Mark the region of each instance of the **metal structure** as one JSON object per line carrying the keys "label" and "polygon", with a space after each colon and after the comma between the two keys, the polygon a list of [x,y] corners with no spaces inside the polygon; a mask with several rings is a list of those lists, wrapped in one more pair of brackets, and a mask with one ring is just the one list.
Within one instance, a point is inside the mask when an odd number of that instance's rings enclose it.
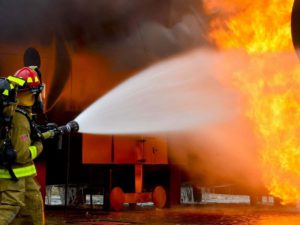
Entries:
{"label": "metal structure", "polygon": [[[114,136],[116,137],[103,136],[89,135],[83,134],[83,163],[87,164],[91,163],[96,164],[109,165],[110,174],[113,174],[114,167],[120,165],[127,165],[132,168],[130,172],[134,174],[134,183],[130,188],[125,191],[122,189],[126,188],[124,183],[118,181],[119,178],[124,176],[130,176],[130,174],[122,173],[122,172],[115,176],[110,175],[106,182],[109,183],[109,198],[110,208],[117,210],[121,210],[124,203],[132,204],[146,202],[154,202],[155,206],[159,208],[164,208],[167,202],[166,186],[169,182],[160,183],[159,174],[152,174],[151,179],[151,184],[145,185],[144,176],[144,170],[147,170],[147,166],[152,167],[158,166],[163,167],[168,165],[167,141],[165,137],[150,137],[126,136]],[[128,181],[125,177],[122,182],[130,182],[133,180],[128,177]],[[164,177],[167,181],[168,177]]]}

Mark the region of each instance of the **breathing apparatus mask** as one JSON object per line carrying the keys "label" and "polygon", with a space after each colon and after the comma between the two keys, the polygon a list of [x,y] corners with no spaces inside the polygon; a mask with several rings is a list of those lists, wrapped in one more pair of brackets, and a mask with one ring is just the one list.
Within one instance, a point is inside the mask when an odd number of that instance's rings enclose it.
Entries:
{"label": "breathing apparatus mask", "polygon": [[39,84],[38,88],[33,91],[34,97],[35,98],[34,103],[32,107],[32,111],[35,113],[44,113],[44,109],[45,93],[45,85],[46,84],[42,83],[42,76],[41,72],[37,66],[30,66],[37,74],[40,81],[40,86]]}

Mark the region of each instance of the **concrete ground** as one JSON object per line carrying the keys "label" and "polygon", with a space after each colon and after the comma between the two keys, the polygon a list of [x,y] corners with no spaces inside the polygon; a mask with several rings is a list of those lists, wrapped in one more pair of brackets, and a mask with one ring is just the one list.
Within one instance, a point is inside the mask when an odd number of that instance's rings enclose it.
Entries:
{"label": "concrete ground", "polygon": [[207,204],[203,205],[183,205],[176,207],[165,209],[157,209],[153,207],[147,207],[125,208],[125,210],[121,212],[106,212],[102,210],[90,210],[86,209],[76,210],[65,210],[46,209],[46,225],[82,225],[86,224],[93,225],[122,225],[133,224],[166,225],[180,225],[184,224],[191,225],[247,225],[300,225],[300,212],[299,208],[292,206],[287,207],[263,206],[254,207],[249,205],[235,204]]}

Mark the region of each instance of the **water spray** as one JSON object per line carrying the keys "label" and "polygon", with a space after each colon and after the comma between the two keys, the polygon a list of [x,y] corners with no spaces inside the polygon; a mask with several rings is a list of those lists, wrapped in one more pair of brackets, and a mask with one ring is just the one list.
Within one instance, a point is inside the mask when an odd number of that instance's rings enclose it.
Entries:
{"label": "water spray", "polygon": [[[171,132],[208,126],[215,123],[230,121],[237,113],[235,92],[225,86],[220,82],[218,77],[222,77],[224,70],[221,69],[223,60],[228,58],[227,55],[208,50],[198,49],[153,65],[128,79],[107,93],[96,101],[79,115],[75,119],[80,125],[79,132],[93,134],[146,134],[164,132]],[[226,64],[226,70],[231,70],[231,67]],[[232,71],[236,70],[236,66],[232,66]],[[218,73],[219,70],[223,72]]]}

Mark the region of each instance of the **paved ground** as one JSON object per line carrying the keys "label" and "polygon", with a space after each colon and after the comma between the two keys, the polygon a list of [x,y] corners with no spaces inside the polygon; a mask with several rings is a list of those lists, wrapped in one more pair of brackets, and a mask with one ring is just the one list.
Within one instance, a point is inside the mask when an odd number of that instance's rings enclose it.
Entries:
{"label": "paved ground", "polygon": [[161,225],[180,225],[184,224],[189,225],[263,225],[300,225],[300,212],[299,208],[293,207],[278,207],[268,206],[254,207],[247,205],[222,205],[219,204],[215,205],[182,206],[169,209],[157,209],[150,207],[138,207],[134,209],[126,209],[122,212],[105,212],[101,210],[81,210],[64,212],[64,210],[46,210],[46,224],[49,225],[101,225],[115,225],[138,224]]}

